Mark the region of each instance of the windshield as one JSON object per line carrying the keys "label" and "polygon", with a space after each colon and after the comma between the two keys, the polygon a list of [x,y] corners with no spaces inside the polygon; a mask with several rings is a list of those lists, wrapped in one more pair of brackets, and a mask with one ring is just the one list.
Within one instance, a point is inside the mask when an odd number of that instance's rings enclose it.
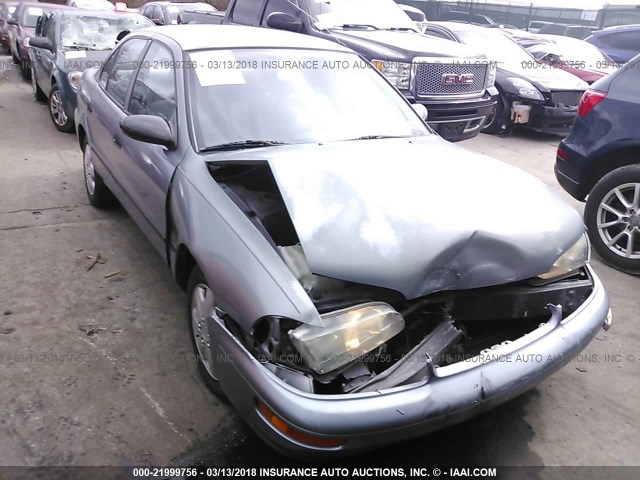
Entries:
{"label": "windshield", "polygon": [[43,9],[39,7],[29,7],[24,10],[23,21],[23,26],[28,27],[35,28],[38,18],[48,11]]}
{"label": "windshield", "polygon": [[429,135],[429,130],[403,99],[376,71],[354,54],[288,50],[213,50],[190,53],[190,59],[194,67],[187,70],[190,77],[190,101],[196,140],[200,150],[234,142],[241,142],[249,140],[288,143],[319,143],[377,136],[410,137]]}
{"label": "windshield", "polygon": [[208,4],[204,3],[189,3],[187,4],[173,4],[166,7],[166,11],[167,11],[170,17],[171,23],[177,23],[177,18],[181,12],[190,12],[198,10],[199,11],[217,11],[214,7]]}
{"label": "windshield", "polygon": [[524,62],[531,62],[533,59],[529,53],[515,42],[499,32],[491,30],[473,29],[474,30],[459,31],[455,32],[463,43],[472,47],[478,51],[483,52],[490,56],[492,60],[506,64],[516,64],[520,65]]}
{"label": "windshield", "polygon": [[613,61],[596,47],[589,43],[578,40],[574,42],[563,39],[553,44],[542,44],[533,46],[528,49],[536,58],[541,59],[546,55],[551,53],[560,57],[560,61],[568,64],[568,66],[573,66],[591,69],[599,69],[605,66],[613,63]]}
{"label": "windshield", "polygon": [[404,29],[417,30],[416,26],[402,9],[392,0],[314,0],[308,3],[310,14],[320,23],[319,28],[339,28],[344,25],[364,25],[379,29]]}
{"label": "windshield", "polygon": [[62,17],[61,28],[61,48],[81,48],[89,50],[112,50],[115,46],[118,35],[124,31],[134,31],[144,27],[153,26],[152,22],[140,15],[119,15],[115,17],[102,17],[96,15],[71,15]]}

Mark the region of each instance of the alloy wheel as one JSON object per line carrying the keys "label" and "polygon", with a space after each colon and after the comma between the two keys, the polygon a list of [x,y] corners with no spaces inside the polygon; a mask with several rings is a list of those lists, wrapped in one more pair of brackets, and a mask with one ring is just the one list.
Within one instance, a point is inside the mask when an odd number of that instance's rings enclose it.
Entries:
{"label": "alloy wheel", "polygon": [[66,114],[64,111],[63,104],[59,90],[57,90],[52,93],[50,101],[50,107],[51,113],[55,123],[62,128],[66,124],[68,119]]}
{"label": "alloy wheel", "polygon": [[217,380],[211,365],[211,343],[210,334],[208,326],[208,319],[212,317],[216,318],[215,300],[213,293],[207,285],[201,283],[196,285],[193,290],[191,304],[191,312],[192,330],[198,353],[203,364],[208,373],[213,379]]}
{"label": "alloy wheel", "polygon": [[85,179],[86,187],[89,195],[94,195],[95,191],[96,184],[95,177],[95,169],[93,161],[93,156],[91,146],[87,144],[84,151],[83,159]]}
{"label": "alloy wheel", "polygon": [[597,210],[597,228],[601,239],[613,253],[628,259],[640,259],[640,183],[627,183],[616,187],[609,191],[603,198]]}

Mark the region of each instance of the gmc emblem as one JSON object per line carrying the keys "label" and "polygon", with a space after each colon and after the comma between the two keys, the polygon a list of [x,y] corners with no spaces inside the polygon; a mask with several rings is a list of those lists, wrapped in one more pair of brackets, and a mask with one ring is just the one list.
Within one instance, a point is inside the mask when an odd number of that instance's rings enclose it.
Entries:
{"label": "gmc emblem", "polygon": [[443,74],[442,79],[442,83],[445,85],[468,85],[474,83],[474,74],[468,74]]}

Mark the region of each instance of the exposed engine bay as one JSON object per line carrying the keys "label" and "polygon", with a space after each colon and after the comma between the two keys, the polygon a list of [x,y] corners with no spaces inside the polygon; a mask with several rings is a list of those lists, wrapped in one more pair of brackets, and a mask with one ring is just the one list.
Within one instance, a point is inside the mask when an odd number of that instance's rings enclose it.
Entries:
{"label": "exposed engine bay", "polygon": [[208,164],[212,177],[278,253],[312,300],[326,327],[306,326],[293,319],[270,317],[260,319],[249,333],[242,331],[231,318],[226,318],[228,327],[253,355],[278,376],[299,390],[323,394],[336,394],[373,391],[427,380],[434,369],[467,360],[500,345],[514,341],[549,321],[551,314],[550,305],[560,305],[563,318],[574,312],[593,291],[593,281],[586,269],[581,268],[550,279],[537,278],[502,285],[464,290],[441,291],[410,300],[397,291],[316,275],[311,271],[277,184],[267,163],[233,163]]}

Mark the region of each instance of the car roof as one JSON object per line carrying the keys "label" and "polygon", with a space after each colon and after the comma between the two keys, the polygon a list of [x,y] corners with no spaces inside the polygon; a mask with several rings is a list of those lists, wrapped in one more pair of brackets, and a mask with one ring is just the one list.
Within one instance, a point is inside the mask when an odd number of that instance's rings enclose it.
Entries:
{"label": "car roof", "polygon": [[76,8],[70,8],[68,9],[62,9],[59,11],[59,15],[66,16],[89,16],[102,17],[113,18],[125,16],[133,16],[147,18],[140,14],[136,12],[120,12],[105,10],[96,10]]}
{"label": "car roof", "polygon": [[634,24],[630,25],[620,25],[607,27],[601,30],[595,31],[593,33],[594,35],[599,33],[600,32],[608,32],[620,30],[636,30],[640,29],[640,24]]}
{"label": "car roof", "polygon": [[449,21],[431,21],[427,24],[432,24],[446,28],[454,32],[463,31],[467,31],[472,30],[485,32],[490,31],[495,31],[500,29],[490,29],[486,27],[474,24]]}
{"label": "car roof", "polygon": [[142,29],[134,32],[138,35],[146,32],[167,37],[179,44],[182,49],[186,51],[204,49],[257,48],[263,49],[272,48],[291,48],[315,50],[327,50],[345,52],[353,51],[334,42],[310,36],[280,30],[230,25],[193,24],[195,25],[172,25],[153,27]]}

